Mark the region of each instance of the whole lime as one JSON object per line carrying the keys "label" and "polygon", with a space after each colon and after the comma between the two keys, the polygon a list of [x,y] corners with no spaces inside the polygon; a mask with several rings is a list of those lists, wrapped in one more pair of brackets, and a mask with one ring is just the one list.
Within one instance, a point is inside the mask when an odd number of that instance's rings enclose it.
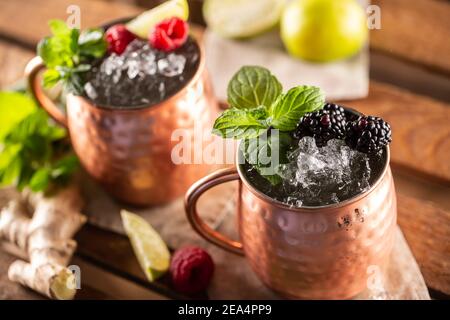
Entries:
{"label": "whole lime", "polygon": [[293,0],[288,4],[283,13],[281,21],[281,37],[289,53],[293,56],[312,61],[321,62],[325,62],[347,58],[357,53],[367,40],[368,32],[366,24],[366,18],[363,8],[354,0]]}

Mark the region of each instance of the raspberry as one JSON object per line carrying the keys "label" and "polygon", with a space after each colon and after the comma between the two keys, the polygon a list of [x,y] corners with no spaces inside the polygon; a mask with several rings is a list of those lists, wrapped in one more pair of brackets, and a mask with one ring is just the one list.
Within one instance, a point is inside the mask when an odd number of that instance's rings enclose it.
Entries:
{"label": "raspberry", "polygon": [[137,38],[133,33],[126,29],[125,25],[121,24],[111,26],[105,33],[106,40],[108,44],[108,52],[113,53],[119,54],[119,55],[123,53],[130,42]]}
{"label": "raspberry", "polygon": [[346,118],[344,109],[339,105],[327,103],[321,110],[311,113],[305,114],[300,120],[294,133],[294,138],[300,139],[306,136],[310,136],[314,137],[317,147],[324,147],[330,139],[343,139],[345,135]]}
{"label": "raspberry", "polygon": [[155,26],[149,37],[149,41],[153,48],[163,51],[168,52],[172,51],[182,46],[186,42],[188,35],[189,30],[189,26],[184,20],[175,17],[164,20]]}
{"label": "raspberry", "polygon": [[361,116],[353,121],[347,123],[346,130],[346,138],[345,140],[348,146],[361,152],[368,153],[376,153],[392,141],[390,125],[380,118],[372,116]]}
{"label": "raspberry", "polygon": [[173,285],[176,290],[183,293],[192,294],[204,291],[207,287],[212,277],[214,270],[214,264],[210,255],[203,249],[196,247],[185,247],[177,250],[173,255],[170,267],[170,271]]}

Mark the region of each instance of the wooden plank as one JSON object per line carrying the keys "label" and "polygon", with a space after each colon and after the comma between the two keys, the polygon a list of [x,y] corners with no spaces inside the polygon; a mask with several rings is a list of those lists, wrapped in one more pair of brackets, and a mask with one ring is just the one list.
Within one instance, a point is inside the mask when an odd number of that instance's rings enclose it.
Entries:
{"label": "wooden plank", "polygon": [[[76,297],[77,300],[87,299],[92,300],[106,299],[123,300],[135,299],[142,300],[167,300],[167,297],[163,296],[136,283],[111,273],[96,265],[88,262],[76,255],[73,258],[71,263],[78,266],[81,271],[81,278],[82,284],[80,290],[78,290]],[[103,297],[96,294],[96,292],[103,293]]]}
{"label": "wooden plank", "polygon": [[412,64],[393,56],[387,55],[379,51],[370,50],[370,79],[380,82],[387,83],[412,92],[416,94],[428,96],[434,99],[450,103],[450,77],[444,74],[431,71],[418,64]]}
{"label": "wooden plank", "polygon": [[436,70],[450,74],[450,18],[450,5],[447,1],[427,0],[371,0],[372,4],[377,5],[381,8],[381,30],[371,30],[370,37],[370,44],[371,48],[382,51],[386,53],[394,55],[406,60],[422,64]]}
{"label": "wooden plank", "polygon": [[91,225],[85,225],[76,236],[78,244],[77,256],[88,262],[98,266],[118,276],[147,288],[167,297],[175,299],[186,299],[199,298],[204,299],[207,297],[205,293],[190,297],[179,294],[172,289],[170,284],[170,280],[167,275],[153,283],[149,283],[139,265],[128,238],[113,232],[101,229]]}
{"label": "wooden plank", "polygon": [[34,55],[32,52],[26,51],[19,47],[0,40],[0,68],[1,72],[0,83],[0,89],[4,89],[8,86],[12,84],[23,77],[24,69],[27,63]]}
{"label": "wooden plank", "polygon": [[379,116],[390,122],[393,132],[393,142],[391,147],[392,155],[392,162],[396,165],[420,172],[443,181],[447,186],[450,180],[450,105],[423,96],[417,95],[395,87],[377,82],[371,81],[368,98],[350,101],[344,101],[340,103],[354,108],[366,114]]}
{"label": "wooden plank", "polygon": [[13,1],[5,0],[0,0],[0,34],[14,40],[34,46],[42,37],[49,34],[47,21],[51,19],[61,19],[66,20],[68,17],[67,8],[72,5],[79,6],[81,14],[81,28],[85,28],[98,25],[119,18],[132,16],[142,12],[142,9],[132,5],[116,2],[109,2],[94,0],[45,0],[35,1],[17,0]]}
{"label": "wooden plank", "polygon": [[444,293],[450,296],[450,211],[442,209],[428,202],[399,194],[398,197],[398,222],[402,229],[415,257],[419,264],[424,277],[428,286],[436,290]]}

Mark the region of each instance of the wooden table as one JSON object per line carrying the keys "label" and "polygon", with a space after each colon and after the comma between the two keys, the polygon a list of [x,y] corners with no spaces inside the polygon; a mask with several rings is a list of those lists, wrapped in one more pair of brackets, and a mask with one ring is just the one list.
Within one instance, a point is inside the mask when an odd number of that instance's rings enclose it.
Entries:
{"label": "wooden table", "polygon": [[[376,0],[371,2],[380,6],[382,14],[382,30],[371,30],[371,79],[369,97],[348,103],[363,112],[381,116],[390,122],[393,128],[392,164],[398,196],[399,212],[399,223],[420,266],[433,298],[450,298],[450,80],[450,3],[437,0]],[[82,28],[96,25],[115,18],[130,16],[143,10],[133,5],[107,1],[71,0],[0,0],[0,87],[4,88],[22,77],[25,64],[34,54],[35,45],[40,38],[48,33],[46,21],[52,18],[65,18],[68,5],[80,5]],[[127,238],[87,224],[76,237],[80,245],[73,262],[83,267],[82,292],[77,298],[148,298],[152,299],[183,298],[170,289],[165,278],[153,284],[148,283],[138,265]],[[0,250],[0,299],[40,299],[38,295],[6,280],[5,271],[13,258],[8,252]]]}

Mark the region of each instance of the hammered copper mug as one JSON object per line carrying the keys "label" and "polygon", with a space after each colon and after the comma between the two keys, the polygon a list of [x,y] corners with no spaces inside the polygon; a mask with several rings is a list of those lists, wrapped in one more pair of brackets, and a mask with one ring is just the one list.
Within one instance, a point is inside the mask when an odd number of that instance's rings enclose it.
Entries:
{"label": "hammered copper mug", "polygon": [[[72,94],[68,94],[66,98],[67,115],[63,114],[53,102],[42,90],[39,74],[45,67],[40,57],[33,58],[26,67],[26,74],[31,92],[40,105],[59,123],[68,129],[73,147],[83,166],[90,175],[102,185],[111,194],[124,202],[136,205],[154,205],[164,203],[183,195],[191,184],[208,173],[211,168],[204,164],[175,164],[170,154],[178,142],[171,139],[174,130],[186,130],[187,136],[202,135],[202,132],[194,128],[210,128],[218,110],[217,104],[205,65],[204,48],[199,43],[200,53],[200,60],[198,68],[192,79],[174,95],[155,105],[116,109],[97,106],[85,97]],[[198,141],[203,141],[202,137],[197,137]]]}
{"label": "hammered copper mug", "polygon": [[[256,189],[245,177],[242,166],[217,171],[195,183],[188,191],[185,198],[185,205],[187,216],[193,228],[207,240],[231,252],[245,255],[252,269],[267,286],[281,295],[289,298],[312,299],[347,299],[355,296],[367,287],[370,267],[379,267],[381,272],[385,270],[394,240],[397,214],[395,188],[389,164],[389,148],[387,148],[385,164],[379,177],[367,191],[340,203],[318,207],[309,207],[293,208],[269,197]],[[209,189],[215,186],[233,180],[239,180],[239,185],[237,205],[238,227],[241,242],[232,240],[209,227],[198,215],[196,204],[200,196]],[[238,160],[243,158],[238,153]]]}

